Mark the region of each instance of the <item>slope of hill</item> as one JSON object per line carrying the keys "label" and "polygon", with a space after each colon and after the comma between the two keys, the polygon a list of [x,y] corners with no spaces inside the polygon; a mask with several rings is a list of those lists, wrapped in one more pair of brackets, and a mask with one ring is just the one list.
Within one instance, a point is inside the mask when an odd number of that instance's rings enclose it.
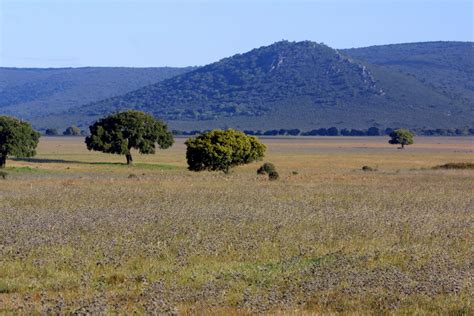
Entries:
{"label": "slope of hill", "polygon": [[426,42],[424,43],[412,43],[375,46],[342,50],[342,52],[354,58],[376,65],[380,65],[413,76],[452,97],[461,97],[472,101],[474,98],[474,43],[470,42]]}
{"label": "slope of hill", "polygon": [[27,119],[32,119],[38,116],[47,116],[92,102],[123,94],[128,92],[186,72],[194,68],[172,68],[168,67],[152,68],[87,67],[85,68],[49,68],[45,69],[25,68],[0,68],[0,112],[17,116]]}
{"label": "slope of hill", "polygon": [[18,116],[32,121],[37,128],[64,127],[73,123],[84,128],[99,117],[118,110],[133,108],[146,111],[166,120],[172,128],[184,130],[234,127],[244,129],[262,130],[284,128],[298,128],[302,130],[334,126],[342,128],[392,127],[425,128],[457,128],[474,126],[474,44],[458,42],[433,42],[389,45],[345,50],[336,50],[324,45],[308,41],[294,42],[284,41],[227,58],[200,68],[146,68],[142,69],[120,68],[40,69],[0,69],[0,112]]}
{"label": "slope of hill", "polygon": [[[393,53],[399,58],[390,56],[390,48],[379,50],[384,53],[377,57],[378,52],[368,49],[339,51],[321,44],[307,41],[297,43],[284,41],[230,57],[198,69],[117,97],[90,104],[68,114],[64,119],[74,120],[81,119],[84,124],[102,115],[122,109],[133,108],[150,112],[168,121],[173,128],[183,129],[225,127],[231,126],[250,129],[295,128],[305,129],[330,126],[364,128],[371,126],[444,127],[474,126],[474,102],[471,96],[473,81],[470,75],[472,68],[469,58],[459,59],[459,55],[465,56],[473,51],[472,45],[457,47],[452,43],[437,43],[435,48],[432,43],[394,45]],[[389,60],[411,60],[420,59],[427,70],[420,71],[419,77],[396,67]],[[431,81],[421,75],[437,73],[437,78],[443,77],[443,70],[453,75],[452,80],[445,76],[448,81],[445,89],[437,83],[438,79]],[[451,64],[456,64],[456,72],[452,70]],[[418,67],[412,62],[411,70]],[[461,82],[463,87],[455,89]]]}

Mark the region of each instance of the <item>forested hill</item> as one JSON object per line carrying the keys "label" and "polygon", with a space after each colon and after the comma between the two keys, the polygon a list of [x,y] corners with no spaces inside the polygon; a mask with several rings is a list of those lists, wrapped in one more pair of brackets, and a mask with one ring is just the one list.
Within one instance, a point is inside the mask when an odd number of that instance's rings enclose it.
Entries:
{"label": "forested hill", "polygon": [[194,68],[172,68],[168,67],[156,68],[95,67],[86,67],[84,68],[0,68],[0,113],[14,115],[26,119],[32,119],[43,116],[51,116],[88,103],[123,94],[131,91],[183,73]]}
{"label": "forested hill", "polygon": [[[472,63],[469,58],[461,57],[472,53],[473,48],[471,43],[426,43],[390,45],[393,49],[370,48],[338,51],[325,45],[307,41],[293,42],[282,41],[271,45],[233,56],[195,70],[117,97],[94,103],[77,109],[74,115],[85,119],[84,123],[111,112],[128,108],[144,110],[169,121],[171,126],[186,130],[197,128],[228,127],[259,129],[283,128],[344,127],[394,126],[419,127],[456,127],[474,125],[474,102],[470,94],[473,90]],[[422,59],[425,70],[421,71],[415,62],[406,62],[409,66],[397,66],[397,61]],[[457,62],[464,63],[453,68],[449,65]],[[436,78],[428,78],[429,74],[436,74]],[[390,55],[389,50],[399,58]]]}
{"label": "forested hill", "polygon": [[354,58],[373,64],[382,66],[411,75],[445,93],[451,95],[453,98],[460,97],[473,101],[474,97],[474,43],[470,42],[427,42],[423,43],[397,44],[391,45],[375,46],[343,50],[342,52]]}
{"label": "forested hill", "polygon": [[383,127],[432,128],[451,128],[474,127],[474,43],[452,42],[433,42],[387,45],[353,49],[337,50],[322,44],[308,41],[298,42],[283,41],[232,56],[199,68],[90,68],[68,69],[0,69],[0,112],[31,120],[36,128],[62,128],[75,124],[84,129],[97,118],[115,111],[133,108],[153,113],[157,117],[165,119],[173,129],[186,130],[234,127],[251,130],[292,129],[310,130],[321,127],[356,128]]}

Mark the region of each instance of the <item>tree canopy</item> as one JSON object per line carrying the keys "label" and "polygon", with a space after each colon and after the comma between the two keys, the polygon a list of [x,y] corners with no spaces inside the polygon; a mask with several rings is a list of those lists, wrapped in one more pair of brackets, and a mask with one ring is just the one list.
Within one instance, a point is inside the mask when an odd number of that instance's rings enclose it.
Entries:
{"label": "tree canopy", "polygon": [[6,164],[6,160],[8,156],[25,157],[33,157],[36,153],[36,148],[41,134],[34,130],[29,123],[21,121],[15,118],[7,116],[0,116],[0,168],[4,168]]}
{"label": "tree canopy", "polygon": [[205,170],[214,171],[223,171],[227,174],[233,166],[245,164],[262,159],[264,155],[266,148],[256,137],[246,135],[242,132],[233,129],[223,130],[216,129],[202,134],[194,138],[188,139],[185,143],[187,147],[186,157],[189,166],[189,170],[196,171],[201,171]]}
{"label": "tree canopy", "polygon": [[410,145],[414,143],[413,137],[413,133],[406,129],[398,129],[394,131],[389,135],[391,139],[389,141],[390,144],[400,144],[402,149],[404,149],[405,145]]}
{"label": "tree canopy", "polygon": [[77,136],[81,135],[81,129],[79,127],[75,126],[69,126],[63,133],[63,135],[68,136]]}
{"label": "tree canopy", "polygon": [[172,134],[168,131],[167,126],[164,122],[155,119],[152,115],[140,111],[130,110],[111,115],[101,119],[89,127],[90,131],[90,136],[86,137],[85,141],[88,149],[113,154],[125,155],[127,160],[127,164],[132,164],[133,160],[131,152],[132,149],[138,150],[142,154],[154,154],[156,150],[156,144],[162,149],[169,148],[174,143]]}

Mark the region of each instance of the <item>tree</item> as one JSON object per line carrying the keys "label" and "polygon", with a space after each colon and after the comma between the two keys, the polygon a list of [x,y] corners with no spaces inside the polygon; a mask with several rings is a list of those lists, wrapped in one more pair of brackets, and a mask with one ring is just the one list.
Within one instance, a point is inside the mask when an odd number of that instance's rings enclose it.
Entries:
{"label": "tree", "polygon": [[161,121],[155,119],[153,116],[140,111],[130,110],[111,115],[101,119],[89,127],[90,131],[90,136],[86,137],[85,141],[88,149],[102,152],[122,155],[126,155],[127,164],[131,165],[133,161],[131,150],[136,149],[142,154],[154,154],[156,149],[156,144],[162,149],[167,149],[174,143],[172,133],[168,131],[166,124]]}
{"label": "tree", "polygon": [[33,157],[36,153],[36,148],[40,138],[40,134],[33,129],[29,123],[21,121],[15,118],[7,116],[0,116],[0,168],[4,168],[6,164],[6,160],[8,156],[25,157]]}
{"label": "tree", "polygon": [[202,134],[194,138],[188,139],[185,143],[187,147],[186,156],[190,171],[202,171],[204,170],[229,172],[232,167],[239,165],[245,164],[262,159],[267,146],[260,143],[256,137],[248,136],[241,132],[231,129],[225,131],[217,129]]}
{"label": "tree", "polygon": [[327,135],[330,136],[338,136],[339,134],[339,132],[337,128],[336,127],[332,127],[327,130]]}
{"label": "tree", "polygon": [[394,131],[389,135],[391,139],[389,141],[390,144],[400,144],[402,149],[404,149],[405,145],[410,145],[414,143],[413,137],[414,135],[409,130],[405,129],[398,129]]}
{"label": "tree", "polygon": [[63,135],[68,136],[80,136],[81,134],[81,129],[76,126],[69,126],[63,133]]}
{"label": "tree", "polygon": [[57,130],[58,129],[48,128],[50,129],[46,129],[45,134],[47,136],[57,136],[59,134]]}
{"label": "tree", "polygon": [[379,136],[380,134],[380,132],[379,128],[375,127],[370,127],[367,132],[367,136]]}

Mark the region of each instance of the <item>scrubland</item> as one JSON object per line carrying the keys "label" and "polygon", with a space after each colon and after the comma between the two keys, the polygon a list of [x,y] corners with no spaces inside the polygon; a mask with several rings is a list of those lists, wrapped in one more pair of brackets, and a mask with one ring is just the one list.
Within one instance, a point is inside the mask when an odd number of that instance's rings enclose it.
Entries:
{"label": "scrubland", "polygon": [[[230,174],[186,171],[184,139],[179,139],[171,149],[149,156],[135,156],[136,166],[123,166],[124,157],[87,152],[81,138],[42,138],[36,158],[29,160],[8,160],[6,180],[0,179],[0,313],[115,313],[244,314],[257,313],[312,314],[344,313],[349,314],[440,314],[463,315],[473,314],[474,169],[431,169],[449,162],[474,162],[474,138],[419,138],[405,150],[398,150],[383,138],[354,138],[307,138],[263,139],[269,148],[265,160],[275,164],[281,177],[276,182],[255,174],[260,163],[239,167]],[[363,165],[371,166],[378,171],[362,172]]]}

